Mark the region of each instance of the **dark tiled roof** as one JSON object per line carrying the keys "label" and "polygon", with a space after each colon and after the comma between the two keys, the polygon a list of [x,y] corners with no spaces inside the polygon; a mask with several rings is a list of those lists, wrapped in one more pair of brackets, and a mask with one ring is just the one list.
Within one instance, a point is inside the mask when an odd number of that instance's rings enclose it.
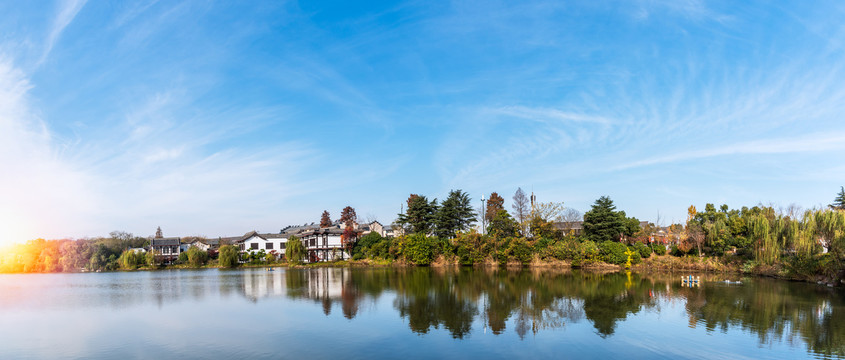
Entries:
{"label": "dark tiled roof", "polygon": [[310,231],[304,232],[300,235],[303,236],[308,236],[318,234],[322,234],[339,235],[343,234],[344,230],[337,228],[333,227],[331,228],[322,228]]}
{"label": "dark tiled roof", "polygon": [[152,246],[177,246],[181,244],[180,239],[181,238],[175,237],[171,237],[167,238],[155,238],[151,239],[150,244]]}

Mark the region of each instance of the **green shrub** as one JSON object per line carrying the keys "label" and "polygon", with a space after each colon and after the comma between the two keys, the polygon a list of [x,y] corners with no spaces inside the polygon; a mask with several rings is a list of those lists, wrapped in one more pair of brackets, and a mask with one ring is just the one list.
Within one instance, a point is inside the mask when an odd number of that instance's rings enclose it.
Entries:
{"label": "green shrub", "polygon": [[639,242],[638,242],[632,247],[638,251],[641,257],[642,258],[646,258],[650,257],[652,253],[652,248],[647,245],[643,243]]}
{"label": "green shrub", "polygon": [[661,256],[666,254],[667,251],[665,245],[661,244],[653,244],[654,253],[657,255]]}
{"label": "green shrub", "polygon": [[[633,266],[642,262],[643,257],[641,254],[642,252],[635,246],[631,247],[629,247],[629,248],[631,252],[631,262]],[[649,252],[649,257],[651,252],[649,248],[645,247],[647,248]],[[644,244],[639,243],[639,244],[644,246]]]}
{"label": "green shrub", "polygon": [[400,249],[402,257],[413,264],[420,265],[428,265],[433,261],[435,254],[435,243],[432,238],[419,233],[416,233],[411,235],[400,237]]}
{"label": "green shrub", "polygon": [[542,259],[547,259],[555,257],[552,252],[552,248],[555,243],[551,238],[542,237],[534,243],[533,249],[534,253],[538,254]]}
{"label": "green shrub", "polygon": [[672,256],[681,257],[686,255],[686,253],[680,249],[677,245],[671,245],[670,249],[670,253]]}
{"label": "green shrub", "polygon": [[625,263],[629,257],[625,253],[627,247],[623,244],[619,242],[611,241],[605,241],[600,244],[599,247],[600,252],[602,261],[612,264],[620,265]]}
{"label": "green shrub", "polygon": [[600,250],[597,244],[590,240],[588,240],[581,243],[579,247],[582,258],[584,263],[589,263],[596,262],[601,260]]}
{"label": "green shrub", "polygon": [[521,237],[511,239],[508,249],[509,255],[515,260],[523,264],[527,264],[531,262],[533,255],[531,247],[528,243],[525,238]]}

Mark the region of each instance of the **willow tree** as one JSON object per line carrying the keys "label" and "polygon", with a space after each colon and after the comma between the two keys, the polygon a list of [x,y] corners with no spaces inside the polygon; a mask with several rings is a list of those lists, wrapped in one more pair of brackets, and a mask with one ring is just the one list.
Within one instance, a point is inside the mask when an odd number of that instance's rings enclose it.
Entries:
{"label": "willow tree", "polygon": [[815,213],[811,210],[807,210],[804,214],[801,223],[801,227],[795,243],[795,249],[797,253],[802,256],[808,257],[814,254],[817,245]]}
{"label": "willow tree", "polygon": [[231,245],[224,245],[219,248],[218,262],[221,267],[231,268],[238,265],[238,250],[235,246]]}
{"label": "willow tree", "polygon": [[297,236],[292,236],[287,240],[285,252],[285,256],[288,262],[294,264],[299,264],[304,260],[306,251],[303,243]]}
{"label": "willow tree", "polygon": [[751,218],[748,225],[748,232],[754,244],[754,252],[756,260],[767,264],[773,264],[777,257],[778,251],[776,241],[776,236],[772,236],[770,224],[767,217],[763,215],[756,215]]}
{"label": "willow tree", "polygon": [[842,254],[845,241],[845,212],[832,210],[818,210],[815,214],[815,221],[816,229],[815,233],[821,243],[834,257],[835,261],[840,262],[840,257]]}

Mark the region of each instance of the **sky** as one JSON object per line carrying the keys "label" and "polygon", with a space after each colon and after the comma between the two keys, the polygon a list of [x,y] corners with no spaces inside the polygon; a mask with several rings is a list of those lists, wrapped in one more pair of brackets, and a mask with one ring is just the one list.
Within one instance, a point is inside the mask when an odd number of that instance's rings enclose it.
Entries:
{"label": "sky", "polygon": [[249,231],[276,232],[287,225],[318,222],[324,209],[337,219],[343,206],[353,206],[361,219],[391,223],[411,192],[442,200],[452,188],[467,192],[476,206],[494,190],[505,198],[507,209],[518,186],[542,202],[555,201],[584,213],[599,196],[609,196],[627,215],[665,224],[684,221],[689,205],[726,204],[733,208],[758,205],[820,207],[831,202],[845,181],[845,5],[842,1],[792,2],[682,1],[580,1],[333,2],[75,1],[0,2],[0,244],[30,240],[103,236],[115,229],[149,237],[159,225],[166,236],[235,236]]}

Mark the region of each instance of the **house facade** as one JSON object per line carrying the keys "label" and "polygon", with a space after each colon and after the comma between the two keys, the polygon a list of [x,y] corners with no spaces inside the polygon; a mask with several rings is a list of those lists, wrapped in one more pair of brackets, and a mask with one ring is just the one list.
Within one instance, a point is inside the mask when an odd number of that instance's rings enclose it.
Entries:
{"label": "house facade", "polygon": [[340,260],[345,260],[351,258],[348,253],[346,247],[346,242],[342,239],[343,230],[336,227],[322,228],[301,233],[300,237],[306,250],[306,260],[309,262],[314,262]]}
{"label": "house facade", "polygon": [[181,252],[181,242],[179,237],[170,237],[166,238],[162,237],[163,238],[152,238],[150,241],[150,249],[155,255],[156,262],[171,263],[178,259],[178,257]]}
{"label": "house facade", "polygon": [[254,231],[246,234],[239,240],[236,243],[240,252],[248,252],[252,251],[256,252],[263,250],[267,253],[271,253],[277,255],[280,259],[284,256],[288,235],[282,234],[260,234]]}

